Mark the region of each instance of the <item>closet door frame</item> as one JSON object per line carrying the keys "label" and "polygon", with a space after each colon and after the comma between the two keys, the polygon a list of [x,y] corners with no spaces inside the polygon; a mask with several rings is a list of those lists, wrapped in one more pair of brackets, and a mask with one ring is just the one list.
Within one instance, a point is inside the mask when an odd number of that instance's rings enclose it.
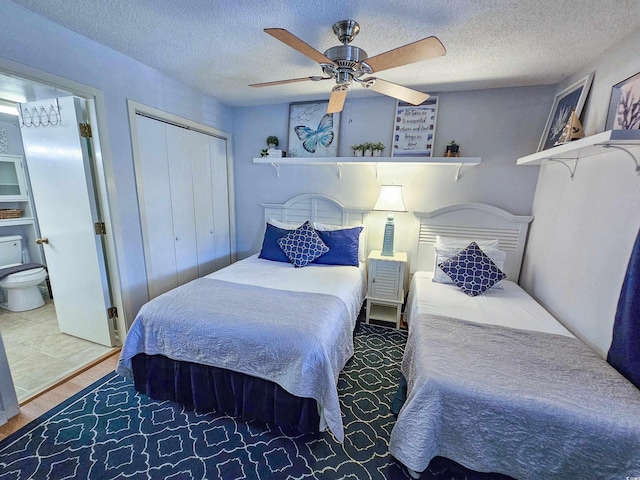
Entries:
{"label": "closet door frame", "polygon": [[[230,256],[232,264],[236,259],[236,250],[234,190],[232,143],[232,138],[230,133],[202,124],[184,118],[128,99],[128,112],[132,141],[136,183],[140,205],[140,197],[144,197],[144,192],[142,186],[137,180],[142,173],[140,150],[136,121],[136,115],[139,114],[163,122],[222,139],[226,142],[227,183],[228,201]],[[140,207],[141,227],[144,239],[148,238],[146,212]],[[145,263],[148,269],[149,260],[147,256],[146,239],[145,241]],[[145,269],[145,277],[149,270]],[[150,282],[147,277],[147,287]]]}

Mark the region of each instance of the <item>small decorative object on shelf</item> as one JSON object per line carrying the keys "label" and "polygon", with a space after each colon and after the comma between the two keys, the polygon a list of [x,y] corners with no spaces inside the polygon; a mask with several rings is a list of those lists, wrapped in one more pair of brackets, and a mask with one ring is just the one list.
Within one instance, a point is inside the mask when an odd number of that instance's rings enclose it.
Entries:
{"label": "small decorative object on shelf", "polygon": [[261,152],[261,157],[267,157],[268,155],[268,149],[262,149]]}
{"label": "small decorative object on shelf", "polygon": [[371,142],[366,142],[363,144],[364,148],[364,156],[370,157],[373,153],[373,149],[372,147],[373,143]]}
{"label": "small decorative object on shelf", "polygon": [[20,209],[0,209],[0,219],[7,219],[20,218],[22,215],[23,211]]}
{"label": "small decorative object on shelf", "polygon": [[266,143],[269,149],[274,149],[279,145],[279,141],[277,137],[272,135],[270,136],[268,136],[266,140]]}
{"label": "small decorative object on shelf", "polygon": [[374,143],[371,145],[372,151],[373,156],[377,157],[381,156],[382,151],[385,149],[385,145],[381,142],[376,142],[378,143]]}
{"label": "small decorative object on shelf", "polygon": [[378,142],[377,143],[371,142],[364,142],[366,143],[353,145],[350,147],[353,151],[355,157],[362,157],[360,156],[370,157],[372,156],[377,157],[381,156],[381,154],[385,147],[384,143]]}
{"label": "small decorative object on shelf", "polygon": [[561,134],[558,140],[554,145],[555,146],[561,145],[584,137],[584,133],[583,128],[576,114],[575,110],[573,110],[568,121]]}
{"label": "small decorative object on shelf", "polygon": [[455,140],[452,140],[450,144],[446,145],[444,156],[445,157],[460,157],[460,147],[456,142]]}

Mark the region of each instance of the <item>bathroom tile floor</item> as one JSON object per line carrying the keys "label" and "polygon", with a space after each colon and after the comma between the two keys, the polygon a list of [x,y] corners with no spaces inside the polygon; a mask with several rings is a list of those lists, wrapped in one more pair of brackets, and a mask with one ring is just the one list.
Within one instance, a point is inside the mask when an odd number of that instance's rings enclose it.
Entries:
{"label": "bathroom tile floor", "polygon": [[0,308],[0,329],[18,399],[21,402],[49,387],[67,375],[113,350],[113,349],[59,332],[54,303],[47,298],[45,305],[37,309],[23,312],[11,312]]}

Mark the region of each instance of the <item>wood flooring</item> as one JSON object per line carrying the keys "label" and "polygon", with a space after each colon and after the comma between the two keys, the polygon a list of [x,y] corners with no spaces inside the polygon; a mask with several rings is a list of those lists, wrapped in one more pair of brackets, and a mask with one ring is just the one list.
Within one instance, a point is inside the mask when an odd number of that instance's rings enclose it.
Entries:
{"label": "wood flooring", "polygon": [[9,420],[7,424],[0,426],[0,441],[9,435],[67,399],[115,369],[119,356],[119,349],[116,349],[58,383],[39,395],[31,398],[20,406],[20,413]]}

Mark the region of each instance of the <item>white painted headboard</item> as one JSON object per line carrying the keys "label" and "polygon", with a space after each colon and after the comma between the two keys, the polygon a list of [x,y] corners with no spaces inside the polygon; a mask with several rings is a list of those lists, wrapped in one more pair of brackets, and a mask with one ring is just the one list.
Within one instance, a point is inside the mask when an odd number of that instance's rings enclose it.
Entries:
{"label": "white painted headboard", "polygon": [[331,225],[346,226],[352,226],[363,225],[367,214],[370,210],[362,208],[349,208],[344,206],[337,200],[328,196],[320,194],[304,194],[292,198],[283,204],[262,204],[266,221],[270,218],[284,222],[301,224],[308,220],[312,222],[318,222]]}
{"label": "white painted headboard", "polygon": [[529,223],[533,220],[533,216],[522,216],[514,215],[500,208],[488,204],[468,202],[444,206],[428,212],[415,212],[415,216],[420,220],[416,260],[413,264],[413,271],[433,271],[434,267],[435,245],[437,235],[470,239],[488,240],[497,238],[499,242],[499,248],[507,253],[504,269],[508,279],[518,283]]}

